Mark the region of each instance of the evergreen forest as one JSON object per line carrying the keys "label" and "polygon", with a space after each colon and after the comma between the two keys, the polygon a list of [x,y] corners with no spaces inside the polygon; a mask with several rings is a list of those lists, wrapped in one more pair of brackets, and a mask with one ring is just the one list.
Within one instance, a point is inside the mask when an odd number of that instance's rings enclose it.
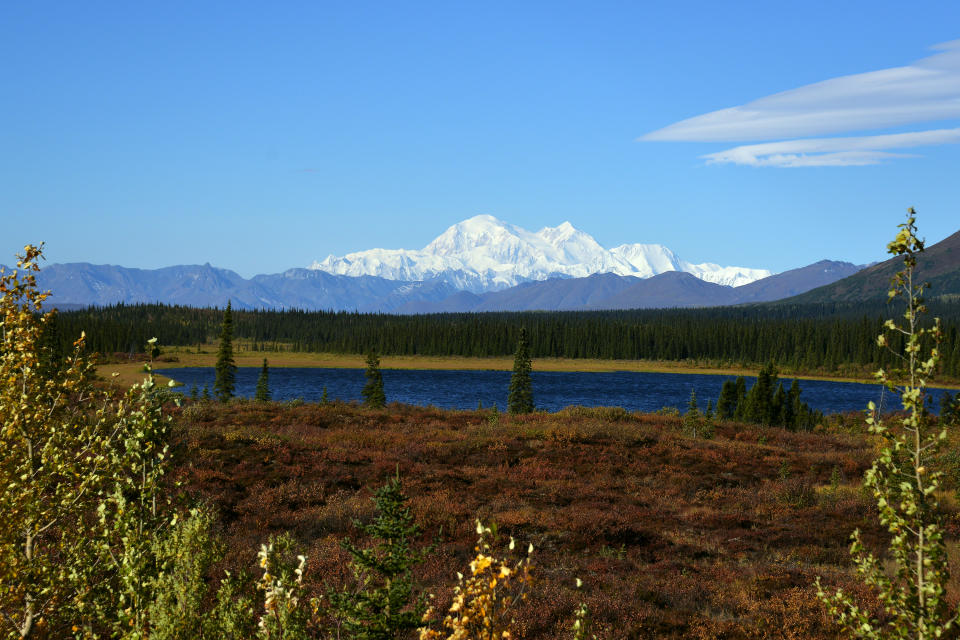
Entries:
{"label": "evergreen forest", "polygon": [[[373,350],[382,355],[412,355],[484,357],[513,355],[522,329],[526,329],[531,357],[670,360],[693,360],[758,367],[771,362],[783,370],[837,372],[873,369],[891,364],[889,352],[876,348],[876,336],[882,331],[883,319],[896,314],[896,310],[885,304],[832,303],[811,305],[759,305],[721,308],[577,312],[518,312],[399,315],[287,310],[232,311],[235,338],[254,350],[280,350],[359,354]],[[183,346],[205,344],[217,338],[225,310],[151,304],[121,305],[62,312],[46,338],[62,350],[68,349],[74,336],[85,330],[90,349],[103,353],[140,352],[148,339],[156,336],[161,344]],[[929,314],[943,319],[942,374],[950,378],[960,377],[960,302],[930,302]],[[903,346],[891,340],[894,351]]]}

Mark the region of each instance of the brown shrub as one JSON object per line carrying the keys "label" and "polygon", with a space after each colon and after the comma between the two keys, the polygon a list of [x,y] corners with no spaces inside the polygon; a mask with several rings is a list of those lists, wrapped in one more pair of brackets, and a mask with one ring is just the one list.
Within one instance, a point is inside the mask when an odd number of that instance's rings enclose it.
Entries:
{"label": "brown shrub", "polygon": [[[339,585],[348,578],[338,539],[358,536],[351,522],[371,518],[371,492],[399,469],[414,513],[426,530],[422,542],[439,544],[417,571],[418,584],[435,593],[438,610],[449,600],[452,578],[472,556],[476,517],[535,547],[536,588],[517,622],[526,639],[563,637],[578,601],[587,600],[603,638],[834,638],[837,632],[825,619],[809,588],[817,574],[828,584],[856,590],[847,549],[849,532],[859,526],[871,548],[880,548],[886,536],[873,519],[871,503],[855,487],[873,452],[863,435],[801,433],[722,422],[713,440],[695,440],[678,434],[678,418],[570,408],[555,414],[503,417],[498,425],[490,425],[487,412],[453,412],[397,405],[376,412],[345,404],[253,407],[249,404],[216,406],[209,412],[182,412],[176,455],[179,479],[195,494],[218,506],[230,550],[225,565],[251,569],[256,548],[271,533],[289,529],[309,556],[311,589]],[[845,481],[828,501],[822,494],[834,467],[840,468]],[[581,593],[573,587],[578,576],[587,584]]]}

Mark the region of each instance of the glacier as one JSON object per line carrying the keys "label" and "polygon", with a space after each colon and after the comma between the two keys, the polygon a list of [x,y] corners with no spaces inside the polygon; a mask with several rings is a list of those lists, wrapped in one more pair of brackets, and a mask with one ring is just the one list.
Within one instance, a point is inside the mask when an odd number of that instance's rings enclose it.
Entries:
{"label": "glacier", "polygon": [[668,248],[658,244],[624,244],[609,250],[603,247],[591,236],[567,222],[532,232],[489,215],[478,215],[453,225],[421,250],[378,248],[336,256],[331,255],[321,261],[314,261],[308,268],[336,275],[359,276],[375,276],[391,280],[412,281],[432,280],[446,283],[457,289],[480,293],[505,289],[521,283],[559,277],[580,278],[599,273],[605,273],[646,278],[670,271],[682,271],[708,282],[735,287],[772,275],[770,270],[684,261]]}

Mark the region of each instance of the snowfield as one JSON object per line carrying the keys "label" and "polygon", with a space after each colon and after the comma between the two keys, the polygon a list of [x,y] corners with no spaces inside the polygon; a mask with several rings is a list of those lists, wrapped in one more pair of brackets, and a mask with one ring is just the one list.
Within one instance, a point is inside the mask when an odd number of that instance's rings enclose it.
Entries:
{"label": "snowfield", "polygon": [[373,249],[351,253],[341,257],[329,256],[322,261],[311,264],[309,268],[338,275],[359,276],[367,275],[406,281],[441,280],[459,289],[479,293],[505,289],[527,281],[545,280],[552,277],[584,277],[597,273],[608,273],[645,278],[669,271],[683,271],[709,282],[736,287],[772,275],[770,270],[730,266],[726,267],[710,263],[695,264],[684,261],[668,248],[658,244],[626,244],[607,250],[590,235],[573,227],[569,222],[532,232],[489,215],[479,215],[453,225],[421,250],[393,249]]}

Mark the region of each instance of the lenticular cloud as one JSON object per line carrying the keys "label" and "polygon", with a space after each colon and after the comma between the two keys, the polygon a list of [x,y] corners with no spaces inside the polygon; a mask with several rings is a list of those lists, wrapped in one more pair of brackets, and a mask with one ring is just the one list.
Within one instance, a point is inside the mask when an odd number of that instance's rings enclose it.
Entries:
{"label": "lenticular cloud", "polygon": [[758,144],[743,145],[703,156],[710,163],[730,163],[757,166],[843,166],[873,164],[893,158],[909,157],[914,154],[894,153],[888,150],[960,142],[959,129],[940,129],[894,134],[847,137],[810,137],[902,126],[917,123],[960,118],[960,39],[934,47],[940,52],[907,66],[839,77],[764,97],[741,106],[724,109],[681,121],[643,136],[644,141],[744,142],[780,140]]}
{"label": "lenticular cloud", "polygon": [[756,166],[778,166],[787,167],[810,166],[851,166],[875,164],[891,158],[913,157],[915,154],[895,153],[886,150],[960,142],[960,128],[871,136],[804,139],[739,146],[734,148],[701,156],[711,163],[729,163]]}

